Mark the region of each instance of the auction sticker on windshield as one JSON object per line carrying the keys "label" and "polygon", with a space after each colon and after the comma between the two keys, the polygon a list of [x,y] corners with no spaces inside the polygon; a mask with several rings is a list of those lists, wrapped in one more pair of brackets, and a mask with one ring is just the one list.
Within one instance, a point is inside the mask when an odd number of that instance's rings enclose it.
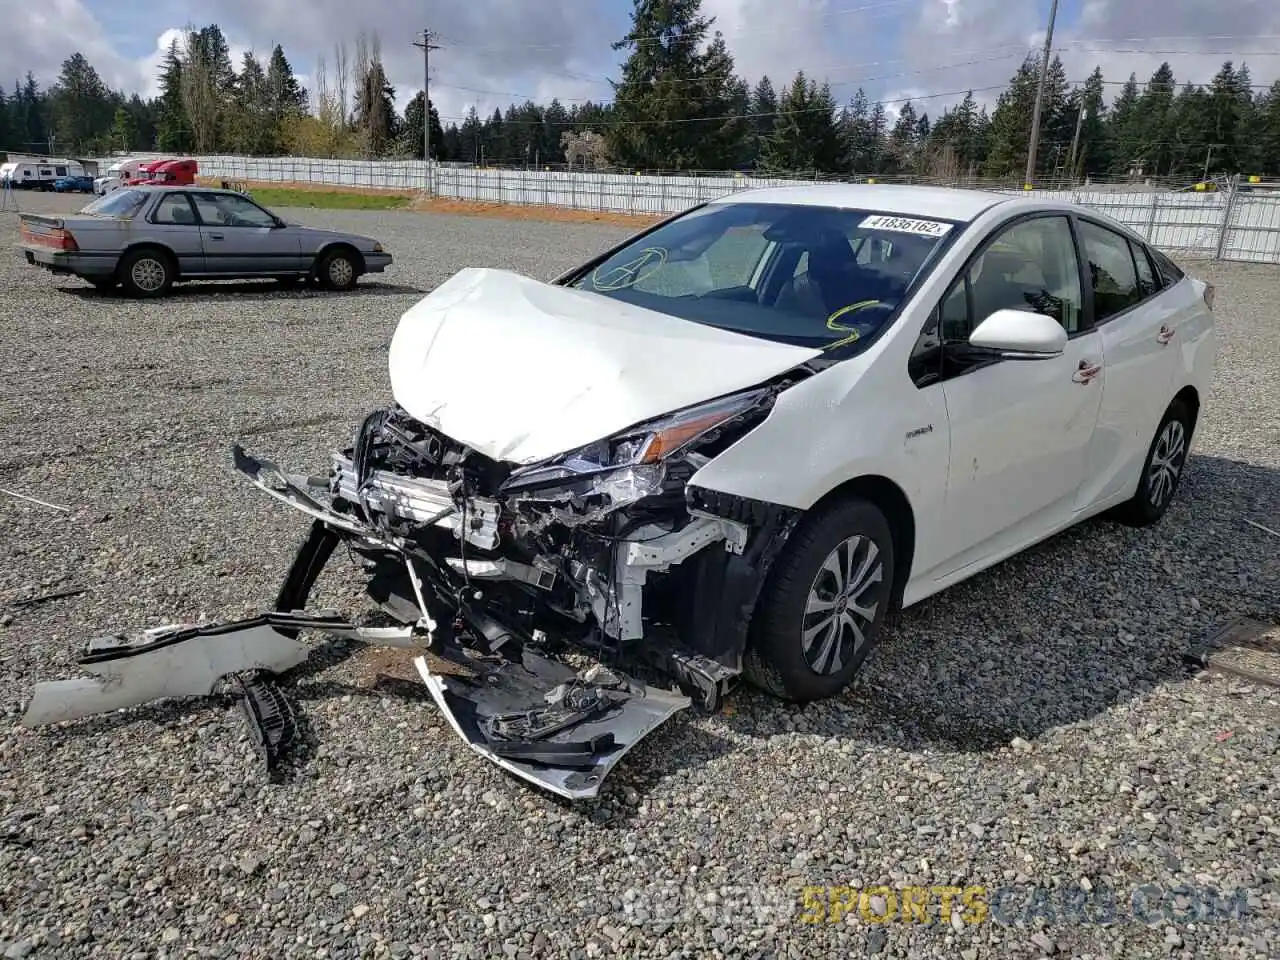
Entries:
{"label": "auction sticker on windshield", "polygon": [[906,233],[937,238],[945,236],[952,228],[952,224],[928,220],[884,215],[872,215],[865,218],[859,225],[859,229],[872,229]]}

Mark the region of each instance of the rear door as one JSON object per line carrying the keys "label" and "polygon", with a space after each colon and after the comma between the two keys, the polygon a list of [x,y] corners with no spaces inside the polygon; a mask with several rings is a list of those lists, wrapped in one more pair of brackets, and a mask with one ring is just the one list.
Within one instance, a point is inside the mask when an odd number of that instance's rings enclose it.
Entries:
{"label": "rear door", "polygon": [[1101,334],[1106,374],[1097,434],[1077,506],[1081,508],[1127,490],[1136,479],[1158,424],[1175,391],[1175,381],[1181,358],[1177,342],[1177,331],[1188,305],[1176,293],[1166,294],[1160,274],[1144,245],[1097,221],[1082,216],[1077,218],[1081,247],[1091,288],[1085,292],[1091,303],[1092,324]]}
{"label": "rear door", "polygon": [[190,191],[200,220],[200,230],[207,272],[212,273],[270,276],[297,272],[304,268],[299,238],[293,231],[280,227],[275,217],[246,197],[236,194],[199,191]]}
{"label": "rear door", "polygon": [[194,208],[186,192],[166,192],[159,199],[148,216],[149,230],[157,239],[174,251],[178,259],[180,273],[187,275],[206,273],[206,266],[200,229]]}

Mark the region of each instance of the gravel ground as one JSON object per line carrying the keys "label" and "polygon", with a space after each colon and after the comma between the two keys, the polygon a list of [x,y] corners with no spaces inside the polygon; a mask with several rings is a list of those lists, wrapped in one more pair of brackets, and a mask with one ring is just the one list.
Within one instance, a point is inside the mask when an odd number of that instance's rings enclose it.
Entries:
{"label": "gravel ground", "polygon": [[[341,297],[237,283],[180,287],[163,303],[134,303],[27,267],[14,256],[15,217],[0,213],[0,485],[71,509],[63,512],[0,496],[0,956],[13,957],[512,957],[865,955],[908,957],[1273,957],[1280,954],[1280,830],[1276,779],[1280,697],[1275,689],[1186,675],[1180,655],[1210,627],[1236,615],[1280,619],[1279,541],[1244,520],[1280,527],[1280,269],[1227,264],[1190,265],[1218,285],[1221,368],[1178,501],[1160,527],[1140,533],[1093,521],[911,610],[845,697],[796,710],[744,689],[718,717],[678,719],[625,759],[596,803],[562,805],[468,753],[414,685],[375,682],[404,664],[361,655],[314,670],[296,689],[316,744],[284,784],[263,783],[238,715],[224,703],[164,706],[50,731],[24,731],[18,721],[32,682],[73,673],[72,659],[87,636],[171,621],[244,615],[270,604],[305,525],[294,513],[232,478],[228,448],[237,439],[278,462],[317,468],[367,410],[386,401],[385,351],[400,313],[459,267],[487,263],[547,277],[623,235],[617,228],[435,216],[306,211],[298,218],[377,234],[398,256],[394,268]],[[986,916],[957,897],[948,921],[934,892],[923,921],[885,889],[985,887]],[[868,910],[808,923],[804,887],[850,888]],[[324,581],[320,603],[352,599],[357,581],[338,568]],[[79,596],[5,610],[6,602],[78,587]],[[1218,913],[1195,912],[1209,886],[1224,898]],[[851,894],[820,890],[819,904]]]}

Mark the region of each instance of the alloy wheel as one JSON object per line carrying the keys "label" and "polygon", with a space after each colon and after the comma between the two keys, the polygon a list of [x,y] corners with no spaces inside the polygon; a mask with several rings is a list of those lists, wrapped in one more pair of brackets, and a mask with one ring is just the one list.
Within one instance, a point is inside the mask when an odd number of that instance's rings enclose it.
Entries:
{"label": "alloy wheel", "polygon": [[328,276],[333,285],[340,288],[350,283],[354,273],[354,268],[351,262],[345,257],[340,256],[332,258],[328,265]]}
{"label": "alloy wheel", "polygon": [[130,276],[133,283],[138,289],[146,293],[154,293],[163,287],[166,277],[166,270],[164,265],[156,259],[148,257],[137,260],[131,267]]}
{"label": "alloy wheel", "polygon": [[884,579],[884,564],[874,539],[856,534],[839,543],[827,557],[811,584],[802,621],[802,651],[806,664],[818,675],[835,675],[866,645],[866,633],[875,621],[879,601],[867,603],[862,599]]}
{"label": "alloy wheel", "polygon": [[1173,419],[1166,423],[1158,437],[1153,451],[1147,477],[1148,491],[1152,506],[1159,509],[1168,501],[1176,484],[1183,462],[1186,450],[1186,435],[1183,423],[1179,420]]}

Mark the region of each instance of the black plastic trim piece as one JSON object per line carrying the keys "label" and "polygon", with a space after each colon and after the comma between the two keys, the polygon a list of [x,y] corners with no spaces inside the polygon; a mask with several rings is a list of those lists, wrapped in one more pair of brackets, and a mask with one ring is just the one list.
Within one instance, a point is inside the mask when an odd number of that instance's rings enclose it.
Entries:
{"label": "black plastic trim piece", "polygon": [[298,739],[298,724],[294,708],[281,689],[268,674],[260,673],[250,678],[237,677],[233,682],[240,696],[239,705],[247,724],[254,747],[262,761],[266,772],[271,773],[278,767],[287,750]]}

